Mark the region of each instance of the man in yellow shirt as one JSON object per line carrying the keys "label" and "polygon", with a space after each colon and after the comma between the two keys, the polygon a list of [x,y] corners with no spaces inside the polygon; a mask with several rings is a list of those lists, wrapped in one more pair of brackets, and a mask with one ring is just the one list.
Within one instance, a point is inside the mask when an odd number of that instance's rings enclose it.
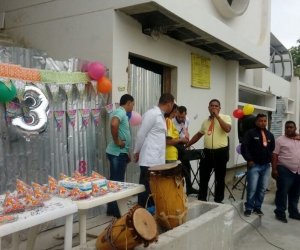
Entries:
{"label": "man in yellow shirt", "polygon": [[176,147],[174,146],[180,143],[187,143],[189,139],[185,138],[180,138],[179,133],[174,124],[172,120],[176,115],[178,107],[175,103],[170,113],[169,114],[165,113],[166,123],[167,128],[166,143],[166,163],[170,163],[177,162],[178,158],[178,151]]}
{"label": "man in yellow shirt", "polygon": [[198,199],[203,201],[207,201],[208,184],[209,182],[210,176],[214,168],[215,174],[215,194],[214,201],[221,204],[224,198],[225,181],[226,169],[226,165],[229,159],[229,151],[228,138],[227,134],[231,131],[231,119],[229,115],[220,114],[221,107],[220,102],[216,99],[212,99],[209,103],[208,109],[210,113],[209,117],[203,121],[200,131],[196,133],[193,137],[187,144],[187,146],[191,146],[195,143],[204,135],[204,150],[205,158],[201,160],[200,165],[200,187]]}

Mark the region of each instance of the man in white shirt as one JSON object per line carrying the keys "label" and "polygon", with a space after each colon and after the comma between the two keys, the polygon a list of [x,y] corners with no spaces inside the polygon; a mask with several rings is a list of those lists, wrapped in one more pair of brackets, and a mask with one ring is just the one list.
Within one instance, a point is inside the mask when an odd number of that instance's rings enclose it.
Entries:
{"label": "man in white shirt", "polygon": [[[145,176],[148,169],[150,167],[157,165],[165,164],[166,136],[167,129],[165,120],[164,113],[169,113],[172,109],[174,103],[174,99],[173,95],[169,94],[163,94],[159,100],[159,104],[145,113],[142,118],[142,122],[136,137],[134,151],[134,162],[139,161],[140,169],[140,178],[139,183],[145,185],[146,191],[138,194],[138,204],[143,207],[147,206],[146,205],[149,194],[151,193],[149,183]],[[147,207],[155,206],[152,197],[148,201]]]}
{"label": "man in white shirt", "polygon": [[[187,110],[185,106],[180,106],[179,105],[177,114],[172,120],[172,121],[178,131],[180,135],[180,138],[185,138],[189,139],[190,136],[188,132],[189,120],[190,119],[186,116],[187,114]],[[191,194],[198,194],[199,190],[193,188],[191,180],[191,165],[189,161],[182,161],[182,165],[185,166],[189,174],[189,175],[185,177],[186,183],[186,194],[187,196]]]}

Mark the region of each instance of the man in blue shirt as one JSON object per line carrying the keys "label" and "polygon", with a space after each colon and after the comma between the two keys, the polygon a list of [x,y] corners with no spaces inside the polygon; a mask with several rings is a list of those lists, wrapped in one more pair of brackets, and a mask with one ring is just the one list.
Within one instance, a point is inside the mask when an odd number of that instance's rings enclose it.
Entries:
{"label": "man in blue shirt", "polygon": [[[111,113],[110,118],[110,141],[107,147],[106,151],[108,159],[110,163],[110,180],[124,182],[126,167],[131,160],[129,149],[131,141],[131,137],[128,117],[126,114],[131,112],[133,108],[134,104],[134,99],[130,94],[126,94],[121,97],[120,102],[120,106],[116,110]],[[112,202],[108,204],[107,211],[107,215],[112,215],[118,218],[120,217],[119,209],[116,202]]]}

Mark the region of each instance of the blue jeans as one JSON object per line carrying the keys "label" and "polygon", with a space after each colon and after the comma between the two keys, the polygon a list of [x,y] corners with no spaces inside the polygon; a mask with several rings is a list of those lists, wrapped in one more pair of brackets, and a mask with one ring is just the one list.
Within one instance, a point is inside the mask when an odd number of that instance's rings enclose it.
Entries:
{"label": "blue jeans", "polygon": [[[110,176],[109,180],[124,182],[126,168],[127,164],[128,156],[126,153],[122,153],[118,156],[112,155],[107,153],[107,156],[110,163]],[[107,213],[113,214],[116,217],[120,217],[120,213],[117,204],[115,201],[113,202],[108,203],[107,209]]]}
{"label": "blue jeans", "polygon": [[261,209],[262,204],[264,199],[264,197],[270,175],[270,164],[265,164],[261,165],[255,164],[254,166],[250,168],[248,166],[247,175],[247,200],[245,203],[245,209],[248,210],[257,209]]}
{"label": "blue jeans", "polygon": [[299,213],[298,208],[298,204],[300,192],[300,175],[296,173],[296,174],[290,171],[290,170],[283,166],[279,165],[277,165],[277,169],[279,176],[279,177],[276,182],[277,182],[277,188],[275,200],[276,209],[274,210],[275,214],[282,215],[284,215],[287,208],[287,201],[288,203],[288,211],[290,216],[298,216]]}

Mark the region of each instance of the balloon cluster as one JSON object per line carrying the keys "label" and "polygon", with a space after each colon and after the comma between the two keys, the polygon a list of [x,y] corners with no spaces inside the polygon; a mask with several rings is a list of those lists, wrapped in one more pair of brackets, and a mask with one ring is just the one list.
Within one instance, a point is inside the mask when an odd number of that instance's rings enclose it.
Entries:
{"label": "balloon cluster", "polygon": [[251,115],[254,111],[254,106],[251,104],[246,104],[243,109],[244,110],[239,109],[235,109],[233,112],[233,116],[238,119],[243,117],[245,115]]}
{"label": "balloon cluster", "polygon": [[88,73],[91,79],[96,80],[97,82],[97,88],[98,92],[102,94],[106,94],[110,92],[112,89],[112,84],[110,80],[106,77],[104,76],[106,71],[105,67],[102,63],[98,62],[92,62],[88,67]]}
{"label": "balloon cluster", "polygon": [[[242,118],[245,114],[245,116],[247,115],[251,115],[254,111],[254,106],[251,104],[246,104],[243,108],[243,110],[239,109],[235,109],[233,112],[233,116],[238,119]],[[236,149],[236,152],[239,154],[241,154],[241,144],[239,144]]]}

